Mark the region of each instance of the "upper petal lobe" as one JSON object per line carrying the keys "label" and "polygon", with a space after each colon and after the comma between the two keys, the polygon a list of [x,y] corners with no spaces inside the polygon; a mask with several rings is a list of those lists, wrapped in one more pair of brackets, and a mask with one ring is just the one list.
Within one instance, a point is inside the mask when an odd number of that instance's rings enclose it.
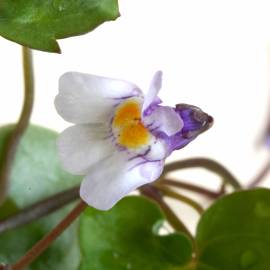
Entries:
{"label": "upper petal lobe", "polygon": [[93,123],[102,123],[109,120],[115,105],[125,98],[136,96],[142,96],[141,92],[137,86],[131,83],[121,80],[107,78],[88,74],[73,72],[68,72],[61,76],[59,83],[59,93],[55,99],[55,107],[58,112],[66,121],[78,124]]}

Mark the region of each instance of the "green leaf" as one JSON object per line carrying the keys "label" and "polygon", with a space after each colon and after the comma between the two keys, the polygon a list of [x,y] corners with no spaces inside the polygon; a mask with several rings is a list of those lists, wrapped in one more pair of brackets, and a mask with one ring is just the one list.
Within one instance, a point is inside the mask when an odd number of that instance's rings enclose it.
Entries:
{"label": "green leaf", "polygon": [[[0,261],[6,263],[15,262],[22,256],[37,242],[59,222],[70,209],[70,206],[38,221],[20,228],[0,234]],[[54,270],[58,269],[73,270],[77,269],[80,262],[80,251],[78,243],[77,230],[78,224],[77,222],[72,225],[35,261],[26,269],[31,270]]]}
{"label": "green leaf", "polygon": [[16,212],[20,210],[19,209],[15,203],[11,198],[7,198],[4,202],[0,207],[0,220],[4,219],[9,216],[16,213]]}
{"label": "green leaf", "polygon": [[51,52],[60,52],[59,46],[56,40],[87,33],[106,21],[115,20],[119,15],[118,4],[117,0],[45,0],[41,1],[35,0],[7,0],[0,3],[0,35],[10,40],[31,48]]}
{"label": "green leaf", "polygon": [[[270,249],[270,190],[261,188],[259,189],[237,192],[220,199],[211,206],[203,215],[199,223],[196,236],[198,251],[198,259],[200,263],[205,265],[214,270],[268,270],[270,269],[269,251]],[[197,270],[205,269],[198,266]]]}
{"label": "green leaf", "polygon": [[[11,174],[9,195],[20,208],[23,208],[39,200],[44,199],[49,196],[80,183],[81,177],[71,175],[62,169],[58,157],[56,149],[56,143],[57,133],[47,129],[35,126],[30,126],[23,137],[18,149]],[[0,128],[0,161],[1,159],[1,153],[3,150],[3,144],[13,127],[14,126],[11,125]]]}
{"label": "green leaf", "polygon": [[[55,143],[57,136],[55,132],[35,126],[31,126],[23,137],[18,149],[14,165],[12,169],[9,197],[5,204],[0,209],[0,216],[5,216],[25,207],[39,200],[80,183],[80,177],[73,176],[63,171],[59,163]],[[55,226],[66,214],[70,210],[70,206],[64,209],[23,227],[0,234],[0,262],[10,263],[14,262]],[[80,260],[80,254],[77,231],[78,224],[75,223],[40,257],[27,269],[32,270],[53,270],[57,269],[74,270],[78,267]],[[0,155],[3,148],[3,144],[8,134],[11,132],[12,126],[0,127]]]}
{"label": "green leaf", "polygon": [[173,270],[179,269],[180,266],[190,261],[192,253],[192,245],[189,239],[185,235],[178,233],[171,234],[164,236],[159,235],[158,233],[164,220],[164,216],[157,205],[144,198],[138,197],[127,197],[119,202],[114,208],[106,212],[102,212],[91,208],[87,209],[81,217],[79,230],[82,255],[82,262],[79,270],[125,270],[129,269],[136,270],[164,270],[168,269]]}

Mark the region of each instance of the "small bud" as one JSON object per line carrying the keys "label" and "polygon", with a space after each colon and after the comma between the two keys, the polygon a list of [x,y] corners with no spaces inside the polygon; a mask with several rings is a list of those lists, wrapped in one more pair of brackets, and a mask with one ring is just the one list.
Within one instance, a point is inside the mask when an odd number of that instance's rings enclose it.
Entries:
{"label": "small bud", "polygon": [[204,112],[199,108],[195,106],[186,104],[177,104],[176,107],[175,111],[179,114],[182,119],[184,123],[184,126],[182,130],[182,134],[183,138],[192,139],[193,139],[203,132],[209,129],[213,124],[213,117],[210,116]]}
{"label": "small bud", "polygon": [[186,104],[176,104],[175,110],[183,121],[184,125],[182,129],[174,135],[166,139],[169,144],[170,144],[169,151],[173,152],[172,151],[180,149],[187,145],[199,135],[209,129],[213,125],[214,119],[209,115],[204,112],[199,108],[195,106]]}

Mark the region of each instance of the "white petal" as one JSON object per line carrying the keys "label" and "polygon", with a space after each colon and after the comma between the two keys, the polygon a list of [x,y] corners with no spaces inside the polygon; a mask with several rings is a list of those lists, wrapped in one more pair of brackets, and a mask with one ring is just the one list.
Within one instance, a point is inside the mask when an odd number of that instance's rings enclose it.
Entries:
{"label": "white petal", "polygon": [[121,80],[113,79],[75,72],[68,72],[61,76],[59,83],[59,93],[55,99],[55,104],[57,112],[67,121],[78,124],[91,123],[102,123],[103,121],[107,121],[111,114],[115,104],[124,98],[141,95],[141,92],[137,86],[131,83]]}
{"label": "white petal", "polygon": [[98,124],[90,124],[86,125],[76,125],[68,128],[61,133],[59,137],[57,142],[58,150],[62,164],[65,169],[71,173],[81,175],[86,174],[91,166],[96,163],[112,154],[115,148],[109,139],[105,139],[109,134],[106,127],[102,125]]}
{"label": "white petal", "polygon": [[114,153],[116,154],[94,166],[81,184],[80,193],[81,198],[89,205],[101,210],[108,210],[118,201],[126,195],[140,186],[156,180],[161,175],[165,161],[152,162],[148,162],[134,167],[134,162],[129,161],[124,157],[123,153]]}
{"label": "white petal", "polygon": [[155,138],[155,140],[151,145],[151,146],[150,150],[145,157],[147,160],[154,161],[165,159],[168,155],[168,151],[166,142],[163,139]]}
{"label": "white petal", "polygon": [[152,80],[150,84],[150,86],[148,92],[145,97],[143,106],[142,111],[143,112],[154,102],[158,99],[159,100],[157,97],[158,93],[161,88],[162,84],[162,73],[161,71],[157,71],[154,75]]}
{"label": "white petal", "polygon": [[184,125],[183,121],[179,115],[177,114],[173,108],[166,106],[157,106],[152,112],[150,115],[146,116],[143,118],[143,122],[146,126],[150,126],[151,131],[156,129],[163,132],[169,136],[173,135],[182,129],[183,125]]}

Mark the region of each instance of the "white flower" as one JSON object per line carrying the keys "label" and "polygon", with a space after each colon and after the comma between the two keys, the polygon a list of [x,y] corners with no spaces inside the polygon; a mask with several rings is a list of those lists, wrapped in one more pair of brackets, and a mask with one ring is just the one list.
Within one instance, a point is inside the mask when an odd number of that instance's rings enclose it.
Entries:
{"label": "white flower", "polygon": [[[173,150],[181,148],[181,143],[187,144],[193,138],[183,138],[184,123],[180,111],[173,108],[159,105],[161,101],[157,96],[161,86],[162,73],[158,71],[153,78],[148,91],[145,97],[141,90],[135,85],[126,81],[73,72],[65,73],[59,80],[59,93],[56,97],[55,105],[58,112],[65,120],[75,124],[64,131],[60,136],[57,144],[63,166],[66,170],[74,174],[85,175],[80,188],[80,196],[89,205],[102,210],[110,209],[117,201],[140,186],[156,180],[162,172],[165,159]],[[190,115],[187,121],[191,122]]]}

